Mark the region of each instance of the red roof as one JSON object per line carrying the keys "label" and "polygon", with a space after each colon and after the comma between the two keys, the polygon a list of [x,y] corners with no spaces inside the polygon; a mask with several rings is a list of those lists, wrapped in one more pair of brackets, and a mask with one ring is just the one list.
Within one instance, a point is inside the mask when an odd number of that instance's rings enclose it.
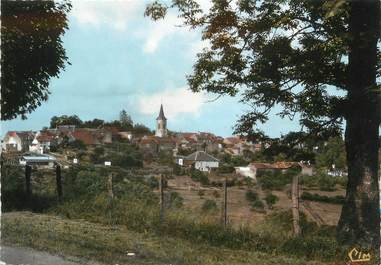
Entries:
{"label": "red roof", "polygon": [[89,145],[94,145],[99,143],[98,138],[100,137],[98,136],[96,131],[83,128],[81,129],[76,129],[72,134],[73,137],[77,140],[79,140],[83,142],[84,144]]}
{"label": "red roof", "polygon": [[299,163],[295,162],[285,162],[267,163],[260,163],[254,162],[250,164],[250,167],[254,167],[258,169],[278,169],[282,170],[283,169],[287,169],[291,168],[295,166],[299,166]]}

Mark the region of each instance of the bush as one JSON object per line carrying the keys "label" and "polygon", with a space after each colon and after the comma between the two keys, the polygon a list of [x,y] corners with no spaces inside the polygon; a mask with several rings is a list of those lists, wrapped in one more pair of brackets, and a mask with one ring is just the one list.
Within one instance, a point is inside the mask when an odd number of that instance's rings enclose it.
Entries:
{"label": "bush", "polygon": [[147,180],[147,184],[153,189],[157,189],[159,186],[159,182],[156,177],[152,176]]}
{"label": "bush", "polygon": [[291,183],[292,182],[293,174],[289,173],[290,174],[283,174],[279,172],[276,172],[272,174],[270,173],[264,174],[263,176],[259,178],[259,180],[263,189],[270,190],[282,190],[286,185]]}
{"label": "bush", "polygon": [[323,191],[334,191],[335,189],[335,184],[336,182],[334,178],[330,176],[329,176],[326,174],[322,173],[318,175],[319,180],[318,181],[319,189]]}
{"label": "bush", "polygon": [[180,176],[185,175],[185,171],[180,165],[176,164],[174,164],[173,167],[173,174],[176,175]]}
{"label": "bush", "polygon": [[345,197],[340,195],[337,195],[333,197],[329,197],[325,195],[313,194],[312,194],[308,192],[303,192],[301,196],[301,199],[306,200],[321,202],[336,204],[343,204],[345,201]]}
{"label": "bush", "polygon": [[252,190],[248,190],[246,193],[246,198],[249,202],[253,202],[258,199],[258,196],[256,192]]}
{"label": "bush", "polygon": [[220,193],[216,190],[214,190],[212,194],[215,198],[220,198],[221,197]]}
{"label": "bush", "polygon": [[203,190],[199,190],[198,193],[199,196],[202,197],[205,195],[205,191]]}
{"label": "bush", "polygon": [[168,196],[168,200],[167,207],[170,208],[181,208],[183,205],[183,198],[178,194],[180,193],[174,192],[170,192]]}
{"label": "bush", "polygon": [[213,200],[209,200],[209,199],[205,201],[202,206],[202,211],[205,212],[215,212],[217,209],[217,205],[215,201]]}
{"label": "bush", "polygon": [[199,182],[203,185],[207,185],[209,184],[209,180],[207,176],[202,172],[198,170],[194,169],[191,172],[191,176],[192,180]]}
{"label": "bush", "polygon": [[273,205],[280,199],[277,196],[270,193],[268,193],[265,198],[265,200],[270,209],[274,206]]}
{"label": "bush", "polygon": [[255,209],[259,210],[263,210],[264,208],[264,203],[259,198],[257,199],[256,200],[252,202],[251,206]]}

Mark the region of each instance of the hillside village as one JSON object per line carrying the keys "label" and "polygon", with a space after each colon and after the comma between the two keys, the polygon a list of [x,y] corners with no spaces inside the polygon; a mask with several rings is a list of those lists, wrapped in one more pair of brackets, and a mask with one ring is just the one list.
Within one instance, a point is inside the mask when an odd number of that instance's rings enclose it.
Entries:
{"label": "hillside village", "polygon": [[[221,164],[219,157],[225,155],[236,157],[252,156],[267,146],[263,143],[250,141],[244,137],[236,136],[223,138],[208,132],[172,132],[168,130],[163,105],[161,105],[158,116],[156,120],[157,126],[153,134],[148,128],[142,132],[132,130],[123,130],[120,126],[110,125],[101,125],[95,128],[78,127],[72,124],[58,125],[54,128],[45,128],[39,131],[10,131],[6,133],[2,141],[2,149],[4,154],[21,154],[25,153],[44,156],[49,155],[55,157],[59,153],[66,153],[64,146],[71,147],[89,148],[90,150],[122,143],[137,147],[144,162],[150,162],[162,156],[169,156],[178,166],[186,168],[192,167],[203,172],[217,171]],[[276,170],[286,170],[294,166],[298,166],[302,168],[304,174],[312,175],[312,166],[306,162],[288,162],[280,161],[276,163],[263,163],[246,160],[235,167],[235,172],[239,175],[255,179],[257,171]],[[68,156],[63,156],[69,164]],[[56,158],[63,159],[59,154]],[[98,161],[103,163],[106,161]]]}

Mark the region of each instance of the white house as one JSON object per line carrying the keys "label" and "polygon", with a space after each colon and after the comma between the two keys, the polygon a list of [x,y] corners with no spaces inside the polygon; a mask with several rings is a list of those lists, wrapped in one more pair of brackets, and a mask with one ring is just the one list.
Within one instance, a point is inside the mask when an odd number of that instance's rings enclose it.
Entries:
{"label": "white house", "polygon": [[219,160],[203,151],[197,151],[185,157],[180,157],[176,159],[176,163],[180,165],[181,166],[190,166],[201,171],[208,172],[215,168],[219,168]]}
{"label": "white house", "polygon": [[8,131],[4,137],[2,144],[2,149],[6,151],[19,151],[17,152],[24,151],[28,151],[29,147],[29,146],[32,142],[36,134],[30,131]]}

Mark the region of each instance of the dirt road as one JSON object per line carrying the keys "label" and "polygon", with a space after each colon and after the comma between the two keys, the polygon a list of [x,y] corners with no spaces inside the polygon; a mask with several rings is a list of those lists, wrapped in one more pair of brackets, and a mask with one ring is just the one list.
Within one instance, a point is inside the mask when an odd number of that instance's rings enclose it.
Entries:
{"label": "dirt road", "polygon": [[15,265],[23,264],[24,265],[80,265],[80,263],[73,262],[62,258],[57,256],[54,256],[48,253],[25,248],[4,246],[1,246],[1,259],[0,264]]}

